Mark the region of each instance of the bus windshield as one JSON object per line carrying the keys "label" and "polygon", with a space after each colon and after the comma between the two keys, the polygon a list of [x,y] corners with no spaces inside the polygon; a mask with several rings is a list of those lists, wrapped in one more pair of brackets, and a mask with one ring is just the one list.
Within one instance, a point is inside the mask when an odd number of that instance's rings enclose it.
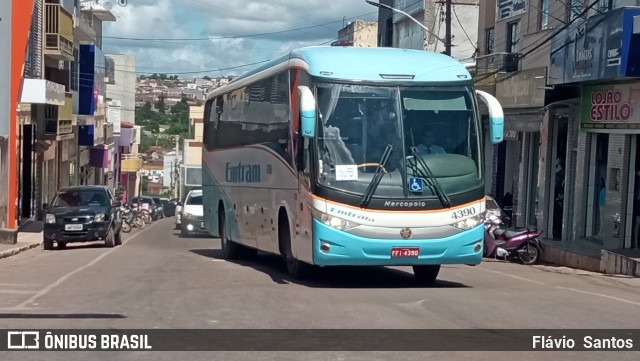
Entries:
{"label": "bus windshield", "polygon": [[[319,83],[317,94],[320,122],[317,145],[318,159],[318,180],[322,186],[363,195],[371,181],[386,148],[391,145],[392,151],[383,169],[385,173],[374,193],[374,197],[394,198],[437,197],[436,187],[446,194],[458,194],[482,186],[479,135],[471,87],[373,86],[354,84]],[[410,187],[418,178],[421,188]]]}

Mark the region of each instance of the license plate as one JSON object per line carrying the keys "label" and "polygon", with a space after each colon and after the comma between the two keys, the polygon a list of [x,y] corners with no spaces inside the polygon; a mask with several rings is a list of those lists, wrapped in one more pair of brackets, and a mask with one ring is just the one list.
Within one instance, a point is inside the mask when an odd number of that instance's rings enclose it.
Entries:
{"label": "license plate", "polygon": [[83,225],[81,224],[69,224],[65,225],[65,230],[68,231],[82,231],[83,229]]}
{"label": "license plate", "polygon": [[391,252],[391,257],[394,258],[398,257],[399,258],[412,258],[410,257],[417,258],[419,255],[419,247],[392,247]]}

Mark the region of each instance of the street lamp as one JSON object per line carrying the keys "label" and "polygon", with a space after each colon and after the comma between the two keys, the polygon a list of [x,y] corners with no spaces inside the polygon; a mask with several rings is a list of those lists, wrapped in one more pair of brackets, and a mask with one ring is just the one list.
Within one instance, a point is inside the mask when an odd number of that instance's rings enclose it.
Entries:
{"label": "street lamp", "polygon": [[409,14],[401,10],[392,7],[388,5],[374,2],[367,0],[365,0],[365,2],[371,5],[388,9],[402,14],[406,16],[417,24],[429,34],[433,36],[434,38],[443,43],[446,44],[445,40],[441,38],[430,30],[419,21],[413,17]]}

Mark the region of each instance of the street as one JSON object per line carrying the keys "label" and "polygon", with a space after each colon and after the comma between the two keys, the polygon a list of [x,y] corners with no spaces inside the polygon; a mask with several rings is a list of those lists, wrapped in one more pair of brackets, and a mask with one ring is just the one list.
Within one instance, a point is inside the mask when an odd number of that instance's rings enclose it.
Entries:
{"label": "street", "polygon": [[[124,245],[109,250],[100,244],[70,244],[66,250],[45,251],[40,247],[0,261],[0,319],[4,329],[47,328],[141,329],[262,328],[322,328],[345,329],[443,328],[550,329],[590,328],[631,329],[640,326],[640,279],[603,275],[549,266],[529,266],[493,261],[484,262],[479,266],[444,266],[434,287],[421,287],[414,280],[410,268],[340,268],[319,270],[309,281],[299,282],[288,278],[284,264],[278,256],[260,254],[253,260],[225,261],[221,259],[218,239],[204,237],[180,238],[170,217],[123,236]],[[300,353],[244,353],[224,352],[213,355],[206,353],[185,353],[187,358],[215,359],[354,359],[358,360],[393,359],[424,359],[426,353],[366,353],[362,352]],[[524,360],[553,359],[600,360],[604,356],[600,352],[562,353],[429,352],[449,359],[488,360],[520,358]],[[119,353],[47,353],[48,360],[88,359],[141,359],[168,360],[177,358],[178,353],[133,352]],[[0,354],[0,360],[35,360],[43,357],[39,352]],[[633,352],[617,352],[605,356],[613,360],[636,360],[639,356]]]}

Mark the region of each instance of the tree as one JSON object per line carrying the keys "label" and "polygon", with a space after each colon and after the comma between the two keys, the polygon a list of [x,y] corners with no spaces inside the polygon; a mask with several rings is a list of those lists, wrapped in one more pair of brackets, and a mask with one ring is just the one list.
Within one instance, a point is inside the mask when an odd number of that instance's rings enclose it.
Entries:
{"label": "tree", "polygon": [[208,76],[206,75],[202,78],[206,80],[210,80],[212,79]]}
{"label": "tree", "polygon": [[156,108],[160,113],[165,114],[166,110],[165,102],[164,99],[164,95],[161,95],[159,99],[156,103]]}
{"label": "tree", "polygon": [[175,148],[175,140],[168,138],[162,138],[158,137],[158,134],[147,135],[144,132],[141,136],[141,142],[139,148],[139,153],[146,153],[150,148],[154,146],[158,146],[166,148]]}

